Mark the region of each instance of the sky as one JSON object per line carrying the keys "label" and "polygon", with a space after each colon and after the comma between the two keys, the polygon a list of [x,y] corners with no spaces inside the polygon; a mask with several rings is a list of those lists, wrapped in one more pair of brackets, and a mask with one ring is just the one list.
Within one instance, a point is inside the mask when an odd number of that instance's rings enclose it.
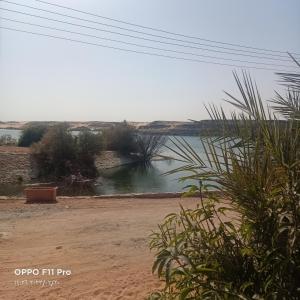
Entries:
{"label": "sky", "polygon": [[[209,118],[203,105],[211,103],[223,106],[227,112],[232,109],[223,99],[226,91],[234,95],[239,95],[232,74],[234,70],[240,73],[241,68],[165,58],[119,51],[112,49],[12,31],[0,27],[0,121],[31,121],[35,120],[76,121],[98,120],[103,121],[135,121],[172,120],[185,121],[189,119],[199,120]],[[205,0],[147,0],[48,0],[50,2],[124,21],[207,39],[256,47],[300,53],[300,0]],[[276,60],[265,60],[233,55],[229,55],[150,42],[36,18],[0,9],[0,18],[6,18],[69,30],[97,36],[168,49],[243,60],[257,60],[271,63],[281,63]],[[0,19],[0,26],[64,37],[111,46],[183,57],[190,56],[140,48],[73,34],[35,27]],[[281,90],[275,71],[249,69],[250,74],[255,80],[264,99],[268,100],[272,98],[275,90]],[[101,22],[158,35],[167,35],[160,32],[155,32],[106,20],[51,6],[32,0],[11,0],[14,2],[75,16],[97,22]],[[135,33],[106,27],[97,24],[42,12],[0,1],[0,8],[10,9],[88,26],[113,30],[129,34]],[[224,62],[219,60],[192,56],[193,59]],[[206,43],[200,40],[188,39],[193,42]],[[291,62],[280,62],[291,67]],[[170,36],[179,39],[185,39],[177,36]],[[239,65],[246,64],[230,62]],[[134,34],[141,37],[146,35]]]}

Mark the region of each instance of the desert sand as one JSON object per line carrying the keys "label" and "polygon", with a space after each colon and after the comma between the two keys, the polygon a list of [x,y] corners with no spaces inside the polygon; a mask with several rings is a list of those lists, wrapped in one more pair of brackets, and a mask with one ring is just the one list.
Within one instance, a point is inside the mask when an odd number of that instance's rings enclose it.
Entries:
{"label": "desert sand", "polygon": [[[149,249],[148,245],[150,232],[157,229],[157,225],[169,212],[179,211],[179,203],[186,207],[195,208],[198,199],[194,198],[152,199],[105,199],[83,198],[59,198],[58,204],[24,204],[25,200],[15,199],[0,200],[0,291],[1,299],[98,299],[105,300],[132,299],[136,300],[143,299],[152,291],[160,287],[162,283],[151,272],[154,255]],[[40,275],[43,269],[60,269],[71,271],[71,275],[55,276]],[[38,269],[39,275],[28,275],[18,276],[14,274],[15,269]]]}

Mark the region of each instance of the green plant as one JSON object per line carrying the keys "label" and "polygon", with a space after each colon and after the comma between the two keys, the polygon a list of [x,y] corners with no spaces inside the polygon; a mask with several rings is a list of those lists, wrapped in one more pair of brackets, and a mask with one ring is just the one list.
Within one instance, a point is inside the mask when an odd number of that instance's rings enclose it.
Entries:
{"label": "green plant", "polygon": [[32,153],[37,163],[40,172],[40,176],[45,177],[53,176],[57,178],[59,177],[66,176],[80,172],[83,176],[90,177],[94,177],[98,174],[95,165],[95,157],[102,149],[102,139],[101,135],[93,133],[87,130],[80,132],[78,136],[73,136],[69,130],[68,124],[62,123],[51,127],[43,137],[41,141],[32,145]]}
{"label": "green plant", "polygon": [[106,150],[117,151],[123,154],[127,155],[131,153],[136,151],[135,134],[136,134],[135,129],[131,126],[125,121],[124,122],[114,125],[114,126],[103,131],[103,136]]}
{"label": "green plant", "polygon": [[[153,269],[165,282],[165,288],[152,294],[149,299],[300,299],[300,123],[298,118],[299,106],[299,81],[297,93],[293,80],[293,92],[275,99],[275,114],[270,108],[266,108],[255,84],[247,73],[243,73],[242,80],[234,73],[235,79],[241,94],[241,99],[228,94],[229,101],[238,111],[231,114],[231,127],[223,110],[219,110],[213,106],[208,109],[212,118],[222,127],[223,135],[219,138],[203,138],[202,142],[206,157],[200,157],[184,139],[173,139],[173,152],[186,164],[172,172],[190,171],[191,175],[181,179],[195,179],[200,185],[189,185],[189,193],[200,192],[199,204],[195,210],[181,208],[180,213],[168,215],[157,231],[152,234],[150,246],[157,251]],[[212,187],[221,193],[208,194],[205,199],[202,192]],[[278,118],[285,115],[285,121]]]}
{"label": "green plant", "polygon": [[26,126],[25,129],[23,129],[20,137],[18,142],[18,146],[23,147],[28,147],[32,145],[32,144],[40,141],[46,132],[48,128],[48,126],[44,124],[34,124],[34,123]]}
{"label": "green plant", "polygon": [[72,162],[74,162],[76,158],[76,154],[77,150],[75,141],[72,135],[68,130],[68,124],[63,123],[61,124],[52,126],[45,134],[41,140],[41,141],[32,145],[32,152],[33,156],[37,162],[39,170],[40,176],[44,177],[52,175],[56,177],[68,175],[72,173],[72,169],[73,167]]}
{"label": "green plant", "polygon": [[95,134],[88,130],[81,131],[76,139],[77,152],[76,156],[78,165],[81,172],[84,176],[91,177],[95,177],[97,174],[97,170],[95,164],[95,156],[102,150],[103,146],[103,138],[101,134]]}
{"label": "green plant", "polygon": [[141,134],[137,134],[135,138],[135,144],[136,142],[135,150],[137,154],[139,160],[146,163],[150,162],[155,156],[159,155],[160,152],[163,146],[165,145],[166,141],[166,137],[161,135]]}

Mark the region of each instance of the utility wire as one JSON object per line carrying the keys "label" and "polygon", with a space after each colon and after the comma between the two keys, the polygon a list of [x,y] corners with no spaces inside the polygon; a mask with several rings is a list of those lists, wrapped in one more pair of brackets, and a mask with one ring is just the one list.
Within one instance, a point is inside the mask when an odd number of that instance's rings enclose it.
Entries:
{"label": "utility wire", "polygon": [[[187,38],[200,40],[208,42],[226,45],[237,47],[246,48],[255,50],[268,51],[270,52],[286,54],[287,53],[286,51],[282,51],[264,48],[261,48],[244,45],[233,43],[224,42],[208,39],[198,37],[169,31],[161,29],[148,26],[145,26],[134,23],[128,22],[121,20],[113,18],[108,17],[101,15],[80,10],[65,6],[52,3],[46,1],[38,0],[34,0],[34,1],[61,8],[73,11],[92,16],[124,24],[141,28],[151,30],[168,34]],[[292,54],[296,55],[300,55],[300,53],[290,52]]]}
{"label": "utility wire", "polygon": [[136,33],[145,35],[158,38],[161,38],[178,42],[209,47],[222,49],[241,52],[244,53],[261,54],[276,57],[287,57],[287,55],[274,54],[268,53],[263,53],[255,51],[246,50],[240,49],[235,49],[227,47],[214,45],[204,44],[202,43],[189,41],[175,38],[168,37],[160,35],[148,33],[142,31],[131,29],[126,28],[119,26],[109,24],[77,17],[70,15],[52,11],[51,10],[43,9],[35,7],[29,5],[21,4],[14,2],[6,0],[0,0],[0,1],[4,2],[18,6],[29,8],[35,10],[49,13],[65,17],[71,18],[76,20],[83,21],[104,26],[123,30]]}
{"label": "utility wire", "polygon": [[0,19],[17,23],[22,24],[38,27],[48,29],[64,32],[84,36],[95,38],[103,40],[115,42],[133,46],[141,47],[149,49],[153,49],[155,50],[171,52],[179,54],[189,55],[207,58],[214,59],[224,60],[237,62],[254,64],[270,66],[280,67],[293,68],[297,68],[294,66],[289,66],[285,65],[268,63],[249,61],[239,60],[227,58],[212,56],[204,55],[188,52],[179,51],[175,50],[168,49],[149,46],[118,40],[87,34],[79,32],[67,30],[59,28],[53,27],[27,22],[11,19],[3,17],[0,17]]}
{"label": "utility wire", "polygon": [[52,38],[56,39],[69,41],[84,44],[91,45],[99,47],[112,49],[120,51],[135,53],[147,55],[173,59],[193,62],[218,65],[224,66],[228,66],[238,68],[248,68],[260,70],[280,72],[289,72],[286,70],[280,70],[272,68],[268,68],[252,66],[248,66],[229,64],[226,63],[212,62],[202,60],[180,57],[167,55],[149,52],[144,51],[140,51],[129,49],[100,44],[73,39],[64,37],[62,37],[46,34],[23,30],[2,26],[0,26],[0,28],[12,31],[25,33],[38,36],[43,36],[48,38]]}
{"label": "utility wire", "polygon": [[61,23],[79,27],[84,28],[90,29],[98,31],[110,33],[118,35],[137,39],[147,41],[163,44],[171,45],[200,50],[212,52],[232,55],[236,55],[249,57],[261,59],[265,59],[279,61],[291,62],[291,60],[289,59],[285,59],[269,57],[253,55],[249,54],[240,53],[236,53],[218,50],[198,47],[185,45],[169,42],[151,39],[127,34],[109,30],[88,26],[70,22],[64,21],[38,15],[36,15],[15,10],[8,9],[0,7],[0,10],[2,10],[20,14],[29,16],[41,19],[48,20]]}

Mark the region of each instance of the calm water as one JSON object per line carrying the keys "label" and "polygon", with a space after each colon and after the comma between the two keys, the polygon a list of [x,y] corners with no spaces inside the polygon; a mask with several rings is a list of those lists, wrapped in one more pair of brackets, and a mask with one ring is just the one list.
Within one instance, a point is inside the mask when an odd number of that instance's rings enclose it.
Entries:
{"label": "calm water", "polygon": [[[163,175],[164,173],[182,166],[182,163],[174,160],[157,160],[152,162],[149,167],[144,167],[140,165],[132,165],[106,170],[99,179],[100,184],[97,188],[101,194],[128,193],[134,192],[138,193],[147,192],[176,192],[181,191],[187,184],[191,184],[193,182],[180,182],[178,181],[181,176],[192,175],[184,172],[168,175]],[[184,137],[193,147],[198,153],[203,154],[203,150],[200,141],[199,137]],[[169,149],[164,149],[162,154],[168,156],[174,156]],[[171,146],[170,141],[166,145]]]}
{"label": "calm water", "polygon": [[[86,188],[59,188],[59,194],[64,195],[90,195],[113,194],[132,193],[155,192],[178,192],[183,190],[184,186],[193,182],[179,182],[179,177],[191,174],[185,173],[178,173],[170,175],[162,175],[165,173],[173,169],[180,167],[183,163],[173,160],[156,160],[151,163],[151,165],[146,167],[139,164],[132,164],[106,170],[101,173],[92,187]],[[12,195],[21,194],[23,189],[21,185],[0,186],[0,195]],[[199,137],[192,136],[194,137],[184,137],[200,155],[203,154],[203,149],[201,145]],[[18,138],[21,132],[17,130],[6,130],[0,129],[0,135],[5,134],[11,134],[13,137]],[[162,154],[168,156],[174,156],[170,150],[164,147]],[[172,147],[171,141],[167,141],[167,145]]]}
{"label": "calm water", "polygon": [[19,138],[21,134],[21,130],[9,129],[0,129],[0,136],[7,135],[11,135],[11,137],[15,139],[19,139]]}

